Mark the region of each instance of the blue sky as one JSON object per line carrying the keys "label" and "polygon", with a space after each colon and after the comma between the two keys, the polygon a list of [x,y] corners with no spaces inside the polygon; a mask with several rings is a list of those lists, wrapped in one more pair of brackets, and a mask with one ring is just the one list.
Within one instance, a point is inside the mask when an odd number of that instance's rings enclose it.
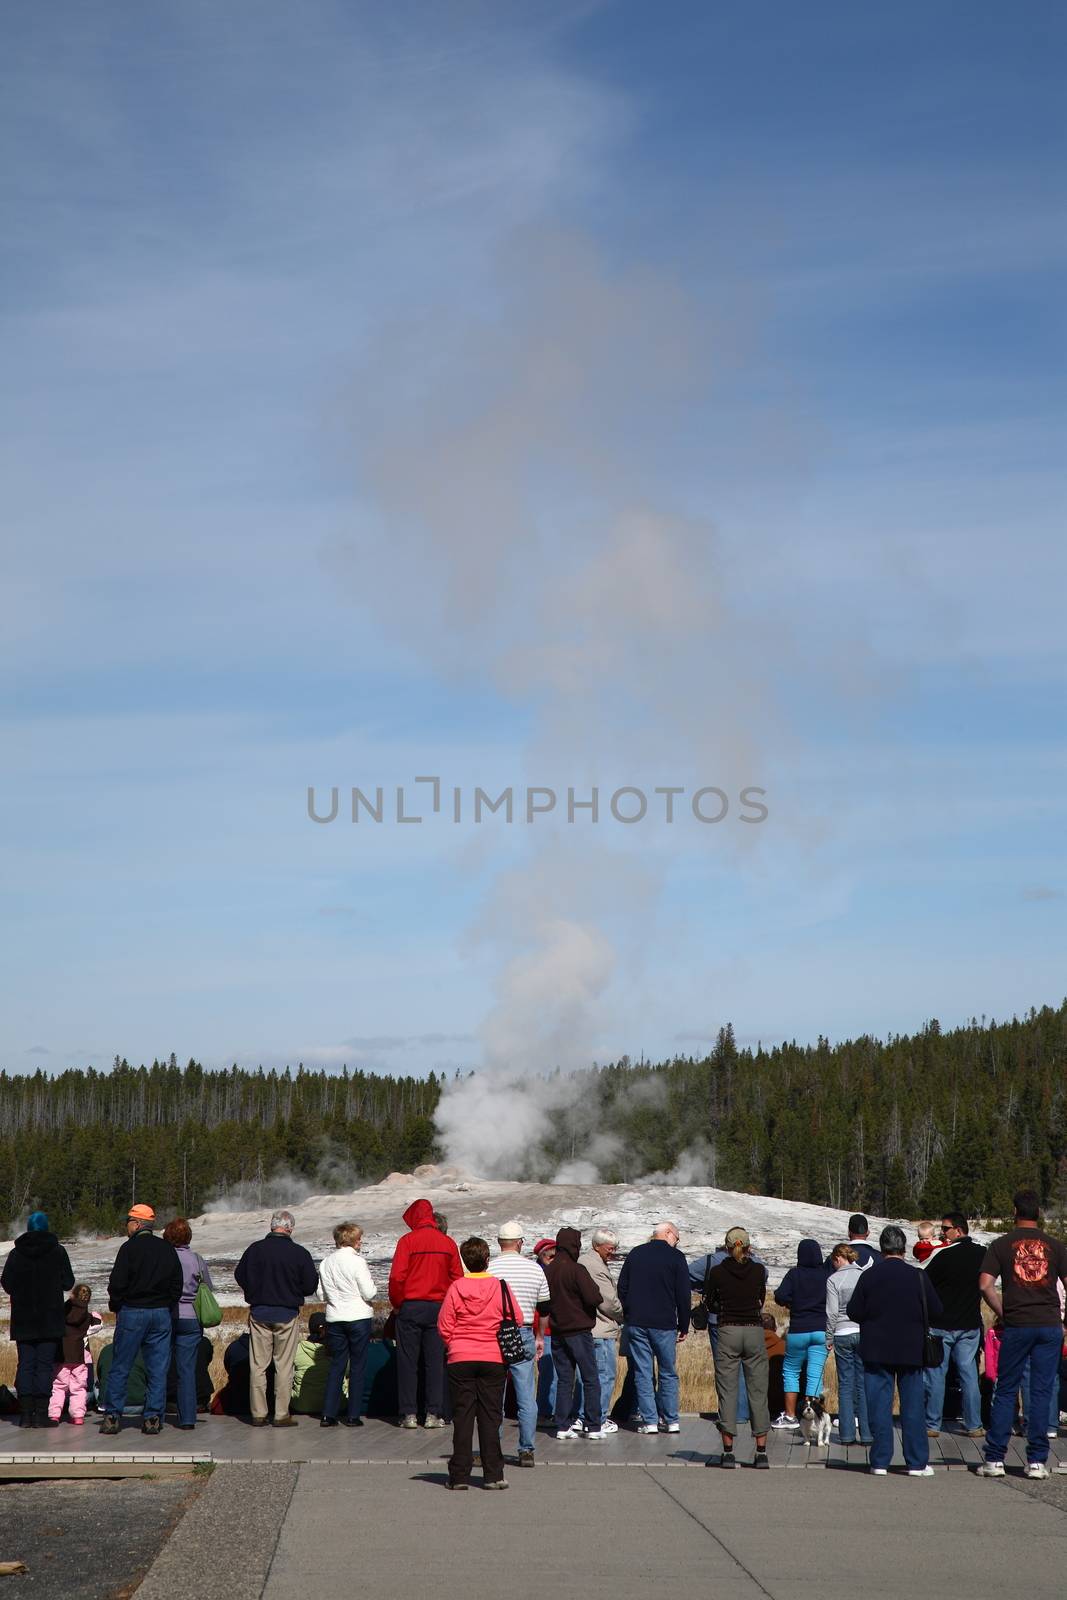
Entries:
{"label": "blue sky", "polygon": [[[519,1068],[697,1048],[727,1019],[746,1040],[880,1033],[1057,1003],[1064,993],[1064,222],[1062,85],[1067,25],[1061,6],[747,7],[633,4],[191,4],[23,7],[6,19],[0,74],[3,614],[0,1064],[12,1070],[108,1063],[114,1054],[415,1070],[490,1062]],[[428,773],[458,788],[591,787],[674,785],[766,788],[765,824],[664,822],[389,824],[310,823],[306,788],[394,787]]]}

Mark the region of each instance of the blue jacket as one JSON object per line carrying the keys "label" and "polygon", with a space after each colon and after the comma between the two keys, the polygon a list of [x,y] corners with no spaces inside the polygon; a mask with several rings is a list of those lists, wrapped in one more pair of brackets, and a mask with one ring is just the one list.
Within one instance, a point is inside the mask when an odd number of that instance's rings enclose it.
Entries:
{"label": "blue jacket", "polygon": [[317,1293],[318,1272],[310,1253],[285,1233],[270,1233],[247,1248],[234,1270],[235,1280],[244,1292],[249,1307],[266,1307],[298,1312],[306,1297]]}
{"label": "blue jacket", "polygon": [[925,1287],[930,1325],[939,1326],[944,1312],[940,1298],[925,1272],[900,1257],[884,1257],[861,1275],[848,1303],[848,1316],[860,1325],[860,1356],[864,1365],[921,1367],[923,1362],[924,1319],[921,1295]]}
{"label": "blue jacket", "polygon": [[815,1240],[806,1239],[800,1241],[797,1248],[797,1266],[789,1270],[774,1295],[776,1303],[790,1309],[789,1333],[825,1332],[828,1270],[823,1261],[821,1248]]}
{"label": "blue jacket", "polygon": [[690,1320],[691,1298],[689,1266],[683,1254],[664,1240],[653,1240],[634,1249],[627,1255],[619,1278],[618,1293],[623,1309],[624,1323],[640,1327],[688,1332]]}

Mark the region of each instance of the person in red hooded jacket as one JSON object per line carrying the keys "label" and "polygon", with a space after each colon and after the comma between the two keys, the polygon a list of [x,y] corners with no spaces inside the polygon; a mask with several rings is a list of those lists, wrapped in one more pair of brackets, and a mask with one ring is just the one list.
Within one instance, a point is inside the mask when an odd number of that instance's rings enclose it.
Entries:
{"label": "person in red hooded jacket", "polygon": [[398,1401],[402,1428],[418,1427],[417,1398],[420,1354],[424,1365],[425,1427],[444,1427],[445,1351],[437,1326],[439,1312],[450,1284],[464,1275],[456,1243],[436,1225],[430,1201],[421,1198],[414,1201],[402,1215],[410,1231],[399,1239],[394,1255],[388,1285],[389,1299],[396,1313]]}

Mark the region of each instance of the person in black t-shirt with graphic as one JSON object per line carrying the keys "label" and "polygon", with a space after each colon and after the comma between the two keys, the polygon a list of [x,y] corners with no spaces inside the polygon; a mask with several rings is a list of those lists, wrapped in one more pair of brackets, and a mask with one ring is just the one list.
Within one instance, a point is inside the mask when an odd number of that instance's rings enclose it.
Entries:
{"label": "person in black t-shirt with graphic", "polygon": [[934,1438],[942,1431],[945,1386],[950,1364],[954,1363],[958,1374],[962,1398],[964,1431],[971,1437],[982,1437],[981,1401],[976,1360],[982,1329],[980,1279],[985,1258],[985,1248],[969,1238],[967,1218],[961,1212],[945,1213],[940,1226],[941,1245],[924,1269],[942,1304],[943,1314],[935,1331],[942,1336],[944,1351],[941,1366],[924,1371],[927,1431]]}
{"label": "person in black t-shirt with graphic", "polygon": [[[1023,1189],[1014,1196],[1015,1228],[990,1244],[983,1261],[979,1284],[982,1295],[1004,1325],[997,1380],[985,1450],[985,1464],[977,1470],[986,1477],[1004,1476],[1004,1457],[1011,1434],[1015,1400],[1026,1363],[1030,1362],[1030,1403],[1027,1421],[1027,1477],[1049,1477],[1047,1423],[1050,1409],[1052,1385],[1058,1376],[1064,1333],[1057,1283],[1067,1283],[1067,1245],[1039,1229],[1039,1199],[1035,1192]],[[994,1286],[1000,1278],[1001,1292]]]}

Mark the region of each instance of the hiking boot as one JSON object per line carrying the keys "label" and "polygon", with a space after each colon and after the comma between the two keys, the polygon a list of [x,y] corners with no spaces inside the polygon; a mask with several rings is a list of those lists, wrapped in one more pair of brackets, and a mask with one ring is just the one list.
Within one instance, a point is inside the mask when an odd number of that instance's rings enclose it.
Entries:
{"label": "hiking boot", "polygon": [[988,1478],[1002,1478],[1006,1476],[1005,1467],[1003,1461],[988,1461],[978,1466],[976,1475]]}
{"label": "hiking boot", "polygon": [[519,1451],[518,1456],[518,1466],[521,1468],[535,1468],[535,1456],[532,1450],[527,1451]]}
{"label": "hiking boot", "polygon": [[400,1427],[404,1429],[416,1429],[418,1426],[418,1420],[416,1415],[412,1414],[407,1414],[401,1419]]}
{"label": "hiking boot", "polygon": [[18,1425],[19,1429],[32,1429],[35,1425],[35,1401],[31,1398],[20,1398],[20,1416]]}
{"label": "hiking boot", "polygon": [[446,1427],[444,1419],[435,1414],[427,1414],[424,1424],[425,1429],[442,1429]]}
{"label": "hiking boot", "polygon": [[145,1416],[142,1421],[141,1430],[144,1435],[155,1436],[162,1434],[162,1422],[160,1416]]}
{"label": "hiking boot", "polygon": [[113,1413],[105,1413],[100,1430],[101,1434],[105,1436],[114,1436],[119,1434],[121,1429],[121,1418],[119,1414]]}
{"label": "hiking boot", "polygon": [[1037,1480],[1049,1478],[1051,1475],[1050,1470],[1046,1463],[1032,1462],[1027,1465],[1025,1476],[1029,1479]]}
{"label": "hiking boot", "polygon": [[769,1470],[770,1466],[768,1455],[766,1451],[757,1449],[755,1453],[754,1464],[754,1468]]}
{"label": "hiking boot", "polygon": [[732,1449],[724,1449],[718,1465],[722,1468],[732,1469],[737,1467],[737,1462],[734,1453]]}

